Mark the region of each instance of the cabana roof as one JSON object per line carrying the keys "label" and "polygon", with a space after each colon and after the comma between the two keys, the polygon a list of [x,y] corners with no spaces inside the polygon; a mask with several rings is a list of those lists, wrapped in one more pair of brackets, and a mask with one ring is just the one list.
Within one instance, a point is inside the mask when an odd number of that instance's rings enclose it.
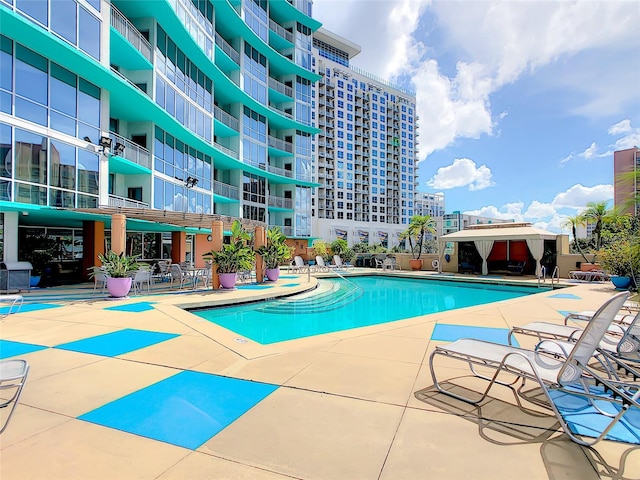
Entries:
{"label": "cabana roof", "polygon": [[530,223],[510,223],[506,224],[502,224],[480,225],[470,226],[463,230],[439,237],[441,241],[465,242],[469,241],[490,240],[496,241],[511,240],[542,239],[540,240],[556,240],[557,234],[533,227]]}

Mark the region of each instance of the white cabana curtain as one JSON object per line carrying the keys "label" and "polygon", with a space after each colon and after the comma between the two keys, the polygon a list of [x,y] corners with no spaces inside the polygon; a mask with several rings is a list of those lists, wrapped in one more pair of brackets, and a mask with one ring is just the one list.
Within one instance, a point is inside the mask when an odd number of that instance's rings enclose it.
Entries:
{"label": "white cabana curtain", "polygon": [[541,264],[540,262],[544,253],[544,239],[526,239],[527,245],[530,252],[533,257],[536,261],[536,276],[539,277],[541,276]]}
{"label": "white cabana curtain", "polygon": [[475,240],[474,243],[475,246],[483,260],[482,267],[482,274],[487,276],[488,272],[487,258],[490,254],[493,247],[494,241],[492,240]]}
{"label": "white cabana curtain", "polygon": [[446,241],[442,240],[443,239],[438,239],[438,273],[442,273],[442,268],[444,256],[444,252],[446,247]]}

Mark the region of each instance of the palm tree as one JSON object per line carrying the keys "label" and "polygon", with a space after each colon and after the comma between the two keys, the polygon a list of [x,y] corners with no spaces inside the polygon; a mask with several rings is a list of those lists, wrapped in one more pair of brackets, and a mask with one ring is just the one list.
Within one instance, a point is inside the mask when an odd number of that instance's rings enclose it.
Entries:
{"label": "palm tree", "polygon": [[[409,240],[410,247],[415,259],[420,259],[425,235],[427,233],[436,234],[436,220],[429,215],[419,216],[421,215],[415,215],[411,217],[409,225],[406,231],[407,237]],[[412,239],[416,239],[416,247],[414,251]]]}
{"label": "palm tree", "polygon": [[577,239],[577,227],[585,224],[585,220],[583,219],[582,215],[568,216],[562,226],[570,227],[574,240],[574,245],[575,249],[579,252],[585,261],[585,263],[590,263],[583,252]]}
{"label": "palm tree", "polygon": [[586,222],[596,223],[592,233],[596,236],[596,250],[600,250],[602,242],[601,234],[602,232],[603,224],[608,221],[611,215],[611,211],[607,207],[608,202],[604,201],[605,202],[591,202],[587,203],[587,208],[581,215],[582,219]]}

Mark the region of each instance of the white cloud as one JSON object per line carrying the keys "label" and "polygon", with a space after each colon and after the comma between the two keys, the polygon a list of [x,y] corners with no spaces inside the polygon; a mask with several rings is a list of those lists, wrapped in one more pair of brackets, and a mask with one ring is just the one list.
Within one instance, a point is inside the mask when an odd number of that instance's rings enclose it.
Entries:
{"label": "white cloud", "polygon": [[527,219],[532,220],[543,219],[554,216],[558,213],[556,209],[553,205],[547,203],[543,203],[536,200],[533,200],[525,212],[524,215]]}
{"label": "white cloud", "polygon": [[565,208],[575,209],[577,211],[584,209],[587,203],[594,202],[609,201],[613,199],[613,185],[598,185],[591,187],[586,187],[580,184],[576,184],[564,192],[558,193],[553,200],[552,204],[556,209]]}
{"label": "white cloud", "polygon": [[522,221],[522,216],[517,208],[513,208],[514,204],[512,204],[512,208],[508,209],[508,211],[502,211],[494,206],[486,206],[479,209],[466,211],[462,212],[465,214],[484,217],[503,220],[513,220],[517,222]]}
{"label": "white cloud", "polygon": [[590,146],[581,153],[580,152],[579,156],[586,159],[590,159],[594,157],[598,156],[597,151],[597,145],[594,141]]}
{"label": "white cloud", "polygon": [[631,132],[632,128],[631,127],[631,123],[629,119],[625,119],[613,125],[607,130],[610,135],[616,135],[618,134]]}
{"label": "white cloud", "polygon": [[467,158],[455,159],[451,165],[439,168],[436,173],[427,183],[430,188],[441,189],[450,189],[460,187],[468,187],[469,191],[480,190],[488,187],[493,186],[491,170],[485,165],[477,166],[475,162]]}

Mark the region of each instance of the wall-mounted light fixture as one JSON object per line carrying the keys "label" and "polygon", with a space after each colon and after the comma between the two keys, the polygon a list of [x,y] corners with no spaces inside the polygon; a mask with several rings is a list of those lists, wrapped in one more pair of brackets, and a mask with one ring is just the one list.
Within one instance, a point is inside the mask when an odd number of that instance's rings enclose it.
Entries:
{"label": "wall-mounted light fixture", "polygon": [[101,153],[103,153],[107,154],[109,150],[112,146],[113,141],[110,137],[106,136],[101,136],[100,138],[99,145]]}
{"label": "wall-mounted light fixture", "polygon": [[117,142],[114,148],[114,154],[115,156],[122,155],[125,149],[125,145],[123,143]]}
{"label": "wall-mounted light fixture", "polygon": [[186,188],[191,188],[195,187],[198,183],[198,179],[190,176],[185,180],[185,184]]}

